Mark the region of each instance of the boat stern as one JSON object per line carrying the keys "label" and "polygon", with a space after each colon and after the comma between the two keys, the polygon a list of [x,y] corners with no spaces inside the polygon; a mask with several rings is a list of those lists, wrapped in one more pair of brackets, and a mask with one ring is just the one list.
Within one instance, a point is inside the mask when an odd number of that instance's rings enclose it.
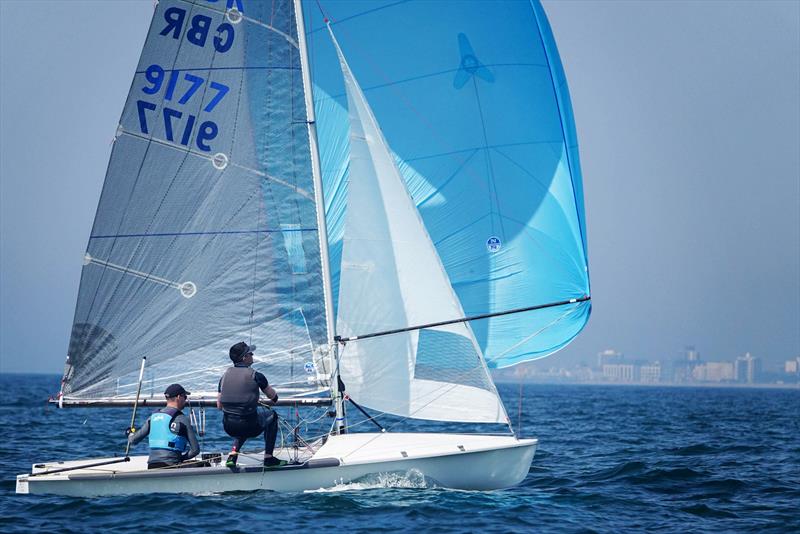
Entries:
{"label": "boat stern", "polygon": [[28,477],[30,476],[27,474],[21,474],[16,476],[16,494],[28,494],[29,492]]}

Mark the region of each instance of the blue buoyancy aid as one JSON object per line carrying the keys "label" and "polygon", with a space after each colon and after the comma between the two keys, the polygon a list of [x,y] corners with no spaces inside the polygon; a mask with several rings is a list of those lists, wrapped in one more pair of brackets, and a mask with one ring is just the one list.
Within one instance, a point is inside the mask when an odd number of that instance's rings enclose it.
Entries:
{"label": "blue buoyancy aid", "polygon": [[173,421],[180,412],[176,412],[173,414],[162,412],[158,412],[151,415],[150,420],[149,445],[151,449],[164,449],[180,453],[184,453],[189,447],[188,439],[184,436],[180,434],[180,424]]}

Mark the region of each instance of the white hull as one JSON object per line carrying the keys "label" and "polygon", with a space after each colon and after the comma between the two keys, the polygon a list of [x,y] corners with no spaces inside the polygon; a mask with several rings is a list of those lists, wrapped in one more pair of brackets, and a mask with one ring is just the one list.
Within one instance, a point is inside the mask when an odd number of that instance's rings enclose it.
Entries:
{"label": "white hull", "polygon": [[[534,439],[517,439],[511,436],[487,436],[454,434],[367,433],[332,436],[304,464],[264,470],[255,458],[242,457],[235,471],[218,464],[212,467],[146,470],[146,456],[132,457],[129,462],[42,475],[17,475],[16,493],[51,494],[78,496],[118,495],[144,493],[214,493],[232,491],[270,490],[288,492],[322,489],[357,481],[372,475],[409,472],[424,476],[427,481],[441,487],[471,490],[491,490],[512,486],[521,482],[528,473],[538,441]],[[35,465],[32,474],[103,461],[104,458],[80,461]]]}

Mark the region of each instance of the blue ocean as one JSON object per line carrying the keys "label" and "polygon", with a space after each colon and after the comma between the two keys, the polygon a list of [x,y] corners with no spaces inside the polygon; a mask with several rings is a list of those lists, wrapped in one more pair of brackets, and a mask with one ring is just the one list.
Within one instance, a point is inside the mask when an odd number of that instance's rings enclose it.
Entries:
{"label": "blue ocean", "polygon": [[[46,405],[47,396],[58,390],[58,375],[0,375],[0,457],[2,461],[2,498],[0,502],[0,532],[34,532],[222,531],[229,532],[282,531],[339,527],[351,531],[479,531],[488,532],[751,531],[800,532],[800,390],[728,389],[527,385],[522,389],[522,435],[539,437],[540,445],[529,473],[519,487],[493,492],[467,492],[438,488],[413,475],[377,478],[320,491],[292,494],[266,492],[193,495],[153,495],[93,499],[16,495],[14,477],[36,461],[122,454],[124,447],[122,432],[131,416],[127,409],[56,409]],[[208,434],[204,439],[206,448],[223,448],[229,441],[220,429],[218,413],[208,412]],[[498,386],[516,424],[520,399],[519,385]],[[416,423],[415,430],[442,430],[441,424]],[[134,451],[144,455],[146,446]]]}

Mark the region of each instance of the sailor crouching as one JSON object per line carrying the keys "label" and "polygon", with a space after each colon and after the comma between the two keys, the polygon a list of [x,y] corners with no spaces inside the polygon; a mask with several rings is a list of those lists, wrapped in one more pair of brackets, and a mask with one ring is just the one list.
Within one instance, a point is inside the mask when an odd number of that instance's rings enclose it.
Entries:
{"label": "sailor crouching", "polygon": [[[181,411],[186,404],[189,393],[179,384],[172,384],[164,391],[167,402],[166,407],[151,415],[141,428],[128,436],[129,443],[134,446],[148,436],[150,451],[148,459],[148,469],[158,468],[177,465],[198,455],[200,449],[195,432],[187,416]],[[200,464],[189,464],[193,466]]]}
{"label": "sailor crouching", "polygon": [[264,439],[264,455],[263,466],[268,467],[279,467],[287,463],[273,456],[278,427],[278,416],[276,412],[259,406],[260,390],[274,403],[278,401],[278,393],[270,386],[266,377],[261,373],[251,368],[254,358],[255,345],[240,342],[230,347],[229,356],[234,365],[226,370],[219,383],[218,392],[217,407],[223,411],[223,428],[234,440],[231,451],[226,462],[226,467],[235,468],[242,447],[247,439],[256,437],[263,433]]}

